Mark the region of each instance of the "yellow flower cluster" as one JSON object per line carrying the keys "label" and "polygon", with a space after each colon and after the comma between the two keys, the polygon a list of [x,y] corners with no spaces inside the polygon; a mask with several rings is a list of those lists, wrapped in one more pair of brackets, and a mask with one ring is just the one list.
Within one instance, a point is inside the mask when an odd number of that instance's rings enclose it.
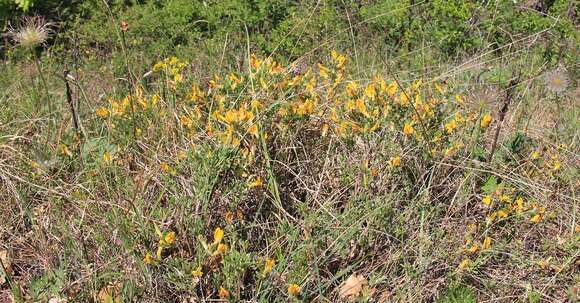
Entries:
{"label": "yellow flower cluster", "polygon": [[144,263],[148,265],[155,265],[159,263],[162,259],[162,255],[164,250],[171,247],[175,242],[176,238],[176,234],[172,231],[163,233],[156,225],[156,232],[159,238],[158,245],[156,252],[154,256],[151,253],[147,252],[143,259]]}
{"label": "yellow flower cluster", "polygon": [[180,60],[176,57],[171,57],[156,63],[153,67],[153,71],[156,72],[161,71],[165,71],[167,75],[173,83],[181,82],[183,79],[182,74],[183,70],[187,67],[188,63]]}
{"label": "yellow flower cluster", "polygon": [[537,202],[526,203],[523,197],[519,196],[514,199],[511,195],[498,193],[486,195],[481,199],[484,205],[492,210],[486,217],[486,224],[491,224],[495,221],[508,218],[511,214],[523,215],[527,213],[530,217],[530,222],[535,223],[539,223],[541,220],[545,212],[545,208],[539,206]]}

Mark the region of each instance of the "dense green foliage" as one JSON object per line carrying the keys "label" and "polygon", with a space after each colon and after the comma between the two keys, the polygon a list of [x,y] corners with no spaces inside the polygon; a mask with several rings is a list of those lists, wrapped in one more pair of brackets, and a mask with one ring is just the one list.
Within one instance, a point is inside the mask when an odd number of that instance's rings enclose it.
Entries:
{"label": "dense green foliage", "polygon": [[[545,40],[545,55],[557,61],[562,59],[561,46],[575,47],[578,37],[574,30],[578,4],[565,0],[521,2],[516,1],[435,0],[431,1],[397,0],[329,0],[325,1],[305,0],[296,1],[224,0],[111,1],[50,1],[36,1],[30,12],[47,16],[49,20],[57,23],[61,33],[58,43],[65,49],[78,48],[79,37],[83,48],[97,48],[100,55],[110,53],[119,42],[116,33],[116,24],[122,20],[128,22],[131,30],[128,36],[130,45],[158,57],[178,54],[190,56],[220,56],[224,51],[239,60],[239,51],[246,48],[247,40],[251,41],[250,47],[259,53],[274,54],[283,61],[295,59],[307,53],[323,49],[371,49],[394,56],[429,48],[436,50],[435,55],[437,59],[469,55],[483,49],[500,53],[511,45],[536,35]],[[12,2],[4,0],[4,7]],[[10,16],[14,16],[14,6]]]}

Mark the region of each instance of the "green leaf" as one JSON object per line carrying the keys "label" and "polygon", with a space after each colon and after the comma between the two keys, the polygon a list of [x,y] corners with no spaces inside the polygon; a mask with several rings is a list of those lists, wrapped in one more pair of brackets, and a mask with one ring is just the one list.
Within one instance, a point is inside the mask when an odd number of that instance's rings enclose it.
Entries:
{"label": "green leaf", "polygon": [[498,179],[494,176],[490,176],[487,180],[485,184],[482,186],[482,190],[487,194],[491,194],[495,192],[498,188],[499,186],[497,180]]}
{"label": "green leaf", "polygon": [[27,12],[32,5],[32,0],[15,0],[15,2],[18,6],[21,9],[25,12]]}

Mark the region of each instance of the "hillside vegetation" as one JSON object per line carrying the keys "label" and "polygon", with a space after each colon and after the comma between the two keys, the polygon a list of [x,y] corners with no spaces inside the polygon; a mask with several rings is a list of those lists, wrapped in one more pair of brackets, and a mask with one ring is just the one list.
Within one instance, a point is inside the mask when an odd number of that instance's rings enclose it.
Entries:
{"label": "hillside vegetation", "polygon": [[78,1],[0,0],[0,21],[3,27],[0,79],[0,302],[443,302],[577,302],[580,285],[578,146],[578,2],[570,0],[492,1],[458,0],[326,0],[266,1],[254,0]]}

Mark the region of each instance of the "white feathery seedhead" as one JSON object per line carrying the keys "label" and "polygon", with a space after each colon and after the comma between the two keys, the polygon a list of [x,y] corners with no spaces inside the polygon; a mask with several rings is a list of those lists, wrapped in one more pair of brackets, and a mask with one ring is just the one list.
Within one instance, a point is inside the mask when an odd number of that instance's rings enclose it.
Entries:
{"label": "white feathery seedhead", "polygon": [[44,44],[52,32],[50,28],[50,23],[47,23],[43,17],[37,16],[32,17],[26,17],[22,20],[22,24],[17,28],[11,28],[10,33],[9,33],[12,38],[16,43],[18,45],[25,48],[34,48],[43,44]]}
{"label": "white feathery seedhead", "polygon": [[547,89],[554,93],[562,93],[567,89],[569,82],[567,74],[563,71],[559,70],[554,70],[545,74],[545,82]]}

